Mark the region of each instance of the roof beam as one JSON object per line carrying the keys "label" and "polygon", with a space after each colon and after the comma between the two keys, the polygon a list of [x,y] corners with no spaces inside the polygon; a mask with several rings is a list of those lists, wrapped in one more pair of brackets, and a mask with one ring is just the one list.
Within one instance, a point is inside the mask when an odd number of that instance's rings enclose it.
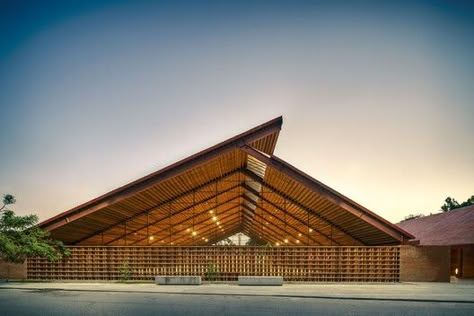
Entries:
{"label": "roof beam", "polygon": [[[207,234],[215,228],[211,225],[214,223],[209,223],[211,224],[205,224],[205,226],[200,228],[199,230],[194,230],[198,232],[198,235],[194,236],[193,237],[191,232],[191,234],[181,235],[179,235],[187,230],[188,229],[183,229],[179,230],[175,235],[177,236],[172,240],[171,239],[170,243],[183,244],[190,240],[197,240],[198,236],[202,237]],[[223,220],[231,219],[230,221],[226,222],[227,225],[229,222],[238,221],[238,218],[234,218],[236,213],[232,212],[227,214],[223,217]],[[206,222],[207,221],[202,221],[195,225],[200,225]],[[240,206],[236,206],[232,208],[227,211],[229,212],[234,209]],[[158,241],[154,241],[152,244],[156,243]]]}
{"label": "roof beam", "polygon": [[[314,242],[320,245],[322,245],[322,243],[314,239],[310,236],[308,232],[301,231],[297,228],[295,227],[291,224],[276,216],[270,212],[262,206],[258,205],[252,200],[244,195],[244,199],[248,202],[251,203],[259,209],[266,213],[266,214],[276,218],[277,220],[286,225],[294,230],[299,233],[303,233],[301,237],[306,237],[310,239]],[[292,215],[290,215],[290,213],[286,211],[280,210],[292,218],[297,219]],[[304,226],[308,228],[307,224],[303,223]],[[324,238],[326,236],[320,233]],[[320,232],[315,229],[314,230],[316,232]],[[301,238],[297,238],[297,239],[301,241]],[[336,245],[340,245],[335,241]],[[329,239],[330,241],[333,239]]]}
{"label": "roof beam", "polygon": [[[210,210],[216,208],[214,207],[216,206],[207,208],[199,213],[193,215],[181,221],[179,224],[181,224],[198,217],[210,211]],[[217,206],[220,206],[229,203],[241,197],[240,195],[239,195],[222,202]],[[165,220],[166,219],[162,219],[155,221],[141,228],[140,230],[146,229],[146,226],[151,227],[156,224]],[[185,211],[180,211],[182,212],[177,213],[167,216],[167,218],[171,218],[172,217],[180,214]],[[149,235],[148,237],[139,240],[133,243],[132,244],[132,245],[138,242],[148,239]],[[192,209],[193,206],[192,206],[188,208],[187,207],[186,211]],[[161,231],[165,230],[166,232],[166,228],[162,230],[157,231]],[[234,206],[230,208],[233,208],[237,206]]]}
{"label": "roof beam", "polygon": [[[265,226],[266,220],[261,216],[262,215],[256,214],[255,215],[254,223],[261,225],[263,229],[261,230],[270,230],[274,234],[278,241],[278,242],[282,243],[285,241],[282,241],[286,238],[285,236],[289,236],[295,238],[293,239],[298,239],[284,229],[280,227],[274,223],[270,222],[267,222],[270,224],[266,225]],[[258,219],[262,218],[265,222],[262,222]],[[284,237],[282,235],[282,231],[283,233]]]}
{"label": "roof beam", "polygon": [[235,227],[233,227],[227,232],[222,233],[215,236],[214,238],[210,239],[209,240],[206,244],[211,245],[224,239],[229,237],[237,233],[241,230],[241,225],[235,225]]}
{"label": "roof beam", "polygon": [[[299,238],[294,235],[284,228],[281,227],[270,221],[267,221],[264,217],[259,214],[255,213],[255,217],[254,222],[258,224],[260,223],[265,227],[266,222],[267,223],[271,223],[273,225],[271,226],[277,227],[280,231],[284,232],[285,236],[281,239],[284,244],[284,239],[287,239],[287,237],[291,237],[295,239],[296,240],[300,240],[301,242],[300,238]],[[297,231],[294,227],[286,223],[286,226],[291,228]],[[262,219],[265,222],[259,222],[256,218]],[[247,205],[243,205],[243,207],[248,209]],[[316,241],[314,241],[320,245],[321,245],[321,243]],[[266,227],[268,228],[270,225],[267,224]],[[281,220],[280,221],[284,223],[284,222],[285,221]],[[287,241],[290,242],[290,239]],[[291,242],[294,243],[296,242]]]}
{"label": "roof beam", "polygon": [[[201,243],[205,243],[209,244],[209,242],[204,242],[206,241],[201,238],[207,238],[203,236],[202,235],[208,235],[207,239],[210,241],[212,236],[216,235],[215,228],[210,225],[206,225],[206,229],[202,231],[199,235],[201,235],[202,236],[194,236],[177,239],[180,242],[176,242],[177,244],[186,245],[190,240],[192,245],[198,245]],[[227,216],[225,217],[227,218],[232,218],[231,220],[227,221],[226,223],[230,228],[227,229],[227,231],[232,229],[240,223],[240,222],[239,218],[233,218],[234,216],[236,214],[231,214]]]}
{"label": "roof beam", "polygon": [[[240,204],[232,207],[221,213],[221,215],[226,214],[225,216],[221,217],[221,220],[224,224],[224,221],[230,218],[236,214],[236,212],[233,212],[235,209],[240,207]],[[211,228],[215,227],[215,223],[213,221],[212,223],[206,224],[202,227],[199,230],[198,234],[202,236],[202,235],[207,233],[210,230],[207,228]],[[185,240],[190,239],[185,236],[187,235],[181,236],[178,235],[188,229],[181,229],[175,233],[176,238],[171,241],[173,242],[183,239],[181,238],[185,238]],[[202,220],[197,223],[195,223],[195,226],[200,225],[210,220],[208,219],[204,219],[206,220]],[[227,213],[232,212],[229,214]],[[197,231],[197,229],[194,230]]]}
{"label": "roof beam", "polygon": [[268,184],[261,178],[259,176],[248,170],[241,171],[248,176],[254,181],[259,183],[266,188],[270,190],[281,197],[288,200],[290,203],[307,212],[318,219],[335,228],[349,237],[361,245],[366,245],[363,241],[353,235],[341,227],[325,217],[317,213],[313,210],[303,205],[296,200],[292,198],[280,191],[274,187]]}
{"label": "roof beam", "polygon": [[[308,227],[308,224],[298,218],[289,212],[283,209],[274,203],[264,197],[258,192],[249,186],[244,183],[242,186],[251,193],[258,197],[259,198],[265,203],[270,205],[280,211],[283,212],[301,224],[307,227],[312,229],[317,233],[327,239],[331,243],[335,243],[336,245],[340,245],[340,243],[335,240],[331,237],[327,235],[322,232],[317,228],[312,226]],[[269,214],[269,210],[263,209],[263,206],[260,206],[254,202],[254,205],[259,208],[260,208]],[[304,232],[306,236],[308,232]],[[293,204],[290,200],[289,203]],[[254,201],[250,201],[248,202],[252,202]],[[310,239],[312,239],[311,236]]]}
{"label": "roof beam", "polygon": [[264,239],[271,244],[275,243],[280,241],[280,239],[272,234],[271,231],[264,229],[266,230],[256,231],[254,230],[252,225],[243,223],[245,224],[242,225],[244,229],[246,229],[252,233],[254,235],[259,236],[263,236],[263,240]]}
{"label": "roof beam", "polygon": [[[245,145],[240,148],[248,154],[282,173],[313,191],[332,203],[337,205],[357,217],[361,219],[402,243],[405,243],[406,241],[401,231],[392,224],[352,201],[307,175],[293,167],[289,164],[273,155],[270,157],[253,148],[248,145]],[[407,237],[414,237],[407,233]]]}
{"label": "roof beam", "polygon": [[[267,229],[265,228],[260,231],[260,234],[264,235],[266,240],[270,241],[270,243],[280,243],[281,241],[281,239],[278,233],[271,229]],[[252,231],[254,231],[253,226],[248,226],[248,228]],[[256,223],[261,224],[260,222],[256,221],[255,221]]]}
{"label": "roof beam", "polygon": [[[204,211],[202,211],[197,214],[195,214],[190,217],[180,221],[158,231],[158,233],[169,231],[177,226],[182,224],[194,218],[196,218],[204,214],[213,209],[215,209],[223,205],[231,202],[236,199],[240,197],[240,194],[236,196],[209,208]],[[176,213],[170,214],[166,218],[158,220],[158,222],[153,222],[146,225],[129,233],[128,235],[132,234],[139,231],[151,226],[162,222],[175,216],[180,215],[184,212],[188,211],[192,209],[197,205],[203,204],[201,202],[187,208]],[[240,187],[239,185],[233,187],[234,189]],[[224,193],[224,192],[217,194],[220,195]]]}
{"label": "roof beam", "polygon": [[[172,203],[172,201],[167,200],[167,202],[159,203],[159,206],[152,208],[154,209],[149,209],[142,211],[138,214],[131,216],[128,220],[123,220],[115,224],[109,226],[107,229],[95,232],[73,243],[76,244],[100,234],[104,233],[108,230],[112,229],[117,226],[125,223],[135,219],[141,216],[146,216],[150,212],[151,212],[157,208]],[[194,206],[202,204],[214,199],[225,193],[229,192],[240,187],[240,183],[224,190],[220,191],[216,194],[196,202]],[[161,218],[157,221],[163,221],[171,217],[182,213],[192,208],[193,206],[190,207],[186,207],[170,215],[165,216],[164,218]],[[149,223],[141,228],[128,232],[127,235],[135,233],[149,225]],[[221,182],[224,179],[220,179]],[[120,237],[116,239],[122,239]]]}

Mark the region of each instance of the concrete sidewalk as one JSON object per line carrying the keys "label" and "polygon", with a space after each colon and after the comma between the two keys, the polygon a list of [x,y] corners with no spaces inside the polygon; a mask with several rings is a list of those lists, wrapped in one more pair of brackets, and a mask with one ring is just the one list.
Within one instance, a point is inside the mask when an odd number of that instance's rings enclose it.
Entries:
{"label": "concrete sidewalk", "polygon": [[23,290],[52,291],[77,291],[100,292],[124,292],[192,295],[266,296],[335,299],[358,300],[375,300],[398,301],[470,303],[474,304],[474,283],[416,283],[364,284],[343,283],[287,284],[278,287],[270,286],[239,286],[235,284],[205,284],[198,286],[174,286],[170,285],[160,286],[153,283],[113,283],[103,282],[99,283],[69,282],[6,282],[0,284],[0,290],[16,289]]}

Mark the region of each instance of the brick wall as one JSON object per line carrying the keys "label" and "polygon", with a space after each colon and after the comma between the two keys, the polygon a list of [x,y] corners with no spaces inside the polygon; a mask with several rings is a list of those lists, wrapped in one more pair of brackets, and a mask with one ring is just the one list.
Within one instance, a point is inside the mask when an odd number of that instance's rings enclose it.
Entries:
{"label": "brick wall", "polygon": [[400,282],[450,282],[450,246],[414,246],[404,245],[400,247]]}
{"label": "brick wall", "polygon": [[463,257],[462,270],[462,277],[465,278],[474,278],[474,245],[469,245],[467,246],[463,246],[462,248],[463,254],[462,259]]}
{"label": "brick wall", "polygon": [[8,263],[1,261],[0,262],[0,279],[26,279],[27,277],[27,269],[26,262],[22,264],[18,264]]}

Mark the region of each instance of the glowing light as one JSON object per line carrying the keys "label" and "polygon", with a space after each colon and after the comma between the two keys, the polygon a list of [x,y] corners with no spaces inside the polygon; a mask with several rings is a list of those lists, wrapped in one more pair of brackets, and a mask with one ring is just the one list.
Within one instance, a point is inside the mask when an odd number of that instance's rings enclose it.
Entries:
{"label": "glowing light", "polygon": [[154,240],[154,236],[149,236],[149,240]]}
{"label": "glowing light", "polygon": [[188,229],[185,230],[188,232],[190,232],[191,231],[189,227]]}
{"label": "glowing light", "polygon": [[455,270],[455,275],[457,275],[459,271],[457,267]]}
{"label": "glowing light", "polygon": [[216,221],[217,219],[216,215],[215,217],[214,215],[212,218],[213,221]]}
{"label": "glowing light", "polygon": [[210,210],[209,213],[212,214],[215,212],[212,210]]}
{"label": "glowing light", "polygon": [[206,237],[205,241],[208,242],[209,241]]}
{"label": "glowing light", "polygon": [[309,230],[310,233],[313,231],[310,227]]}
{"label": "glowing light", "polygon": [[288,243],[288,239],[284,239],[284,243]]}
{"label": "glowing light", "polygon": [[296,243],[300,243],[300,241],[298,240],[296,240]]}
{"label": "glowing light", "polygon": [[192,233],[193,236],[196,236],[197,234],[196,230],[195,232],[194,230]]}
{"label": "glowing light", "polygon": [[297,235],[300,237],[303,235],[300,233]]}
{"label": "glowing light", "polygon": [[280,243],[278,242],[274,245],[279,246],[280,246]]}

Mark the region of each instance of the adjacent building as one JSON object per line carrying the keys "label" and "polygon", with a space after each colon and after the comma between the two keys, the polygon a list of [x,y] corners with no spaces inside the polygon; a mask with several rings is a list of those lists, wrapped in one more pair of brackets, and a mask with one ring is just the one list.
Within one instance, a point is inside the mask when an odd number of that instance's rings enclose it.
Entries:
{"label": "adjacent building", "polygon": [[450,267],[451,275],[461,278],[474,278],[474,205],[466,207],[401,222],[397,225],[415,236],[417,242],[423,246],[450,246]]}

